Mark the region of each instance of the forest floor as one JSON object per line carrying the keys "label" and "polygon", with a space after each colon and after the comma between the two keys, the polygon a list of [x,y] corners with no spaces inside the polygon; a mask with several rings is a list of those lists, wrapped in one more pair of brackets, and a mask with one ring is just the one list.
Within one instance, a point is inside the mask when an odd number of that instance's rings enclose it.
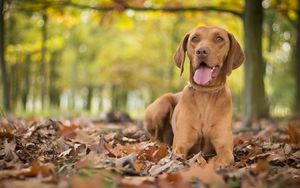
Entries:
{"label": "forest floor", "polygon": [[159,187],[163,188],[214,187],[300,187],[300,121],[270,121],[264,120],[255,125],[256,129],[246,130],[240,130],[238,122],[234,124],[234,149],[235,163],[227,168],[214,170],[211,163],[207,162],[207,158],[198,154],[188,160],[183,160],[175,157],[167,146],[149,140],[144,131],[140,122],[106,123],[88,118],[80,118],[72,120],[55,121],[50,119],[23,119],[11,117],[5,117],[0,122],[0,188],[22,188],[33,187],[46,188],[59,187],[63,188],[68,187],[80,188],[85,187]]}

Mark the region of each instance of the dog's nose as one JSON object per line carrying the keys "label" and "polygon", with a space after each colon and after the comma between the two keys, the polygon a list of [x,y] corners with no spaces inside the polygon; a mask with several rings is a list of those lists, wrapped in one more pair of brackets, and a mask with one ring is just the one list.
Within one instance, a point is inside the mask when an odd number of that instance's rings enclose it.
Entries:
{"label": "dog's nose", "polygon": [[209,49],[206,47],[202,47],[200,48],[196,51],[196,55],[200,57],[205,57],[209,55]]}

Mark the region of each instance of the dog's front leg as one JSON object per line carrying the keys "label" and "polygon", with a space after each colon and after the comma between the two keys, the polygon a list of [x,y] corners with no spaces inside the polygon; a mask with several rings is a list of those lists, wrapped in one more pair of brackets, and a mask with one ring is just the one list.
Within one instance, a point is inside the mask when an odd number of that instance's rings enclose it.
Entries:
{"label": "dog's front leg", "polygon": [[173,123],[173,129],[174,135],[173,144],[172,149],[173,147],[173,153],[178,156],[182,158],[186,159],[189,152],[191,148],[195,145],[198,140],[198,134],[196,130],[194,130],[193,125],[188,125],[188,122],[192,122],[183,118],[181,118],[179,117],[176,122],[175,125]]}
{"label": "dog's front leg", "polygon": [[230,164],[234,162],[233,149],[233,141],[232,130],[222,130],[222,132],[219,128],[219,130],[215,130],[210,136],[211,142],[216,152],[216,154],[218,155],[211,159],[213,161],[215,168],[221,167],[225,167],[230,165]]}

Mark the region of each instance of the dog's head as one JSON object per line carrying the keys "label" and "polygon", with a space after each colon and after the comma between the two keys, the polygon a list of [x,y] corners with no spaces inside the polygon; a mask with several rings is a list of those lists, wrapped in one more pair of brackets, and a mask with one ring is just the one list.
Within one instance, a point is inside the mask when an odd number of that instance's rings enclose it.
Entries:
{"label": "dog's head", "polygon": [[174,59],[176,64],[181,70],[181,75],[184,68],[185,54],[187,54],[190,61],[190,81],[193,85],[202,86],[207,86],[214,85],[217,80],[226,80],[226,75],[230,75],[232,70],[237,68],[241,65],[244,60],[244,54],[239,44],[236,40],[232,34],[221,28],[215,27],[206,27],[202,26],[194,29],[190,32],[186,34],[184,38],[181,42],[174,55]]}

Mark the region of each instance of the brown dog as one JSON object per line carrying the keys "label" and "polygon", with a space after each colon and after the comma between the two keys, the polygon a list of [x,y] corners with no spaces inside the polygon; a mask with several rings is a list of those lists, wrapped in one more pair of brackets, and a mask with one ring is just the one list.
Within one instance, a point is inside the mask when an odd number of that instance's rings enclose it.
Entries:
{"label": "brown dog", "polygon": [[168,93],[160,97],[149,106],[146,110],[144,122],[145,127],[154,138],[171,145],[175,154],[183,158],[187,158],[189,154],[196,153],[201,151],[207,154],[215,151],[217,155],[212,159],[214,163],[215,167],[223,167],[229,165],[234,161],[233,154],[232,117],[232,102],[230,90],[226,85],[226,77],[231,74],[232,70],[240,66],[244,60],[244,55],[240,46],[232,34],[218,27],[198,27],[186,34],[175,53],[174,59],[182,74],[184,68],[185,54],[187,53],[190,63],[190,84],[184,88],[182,92],[175,94]]}

